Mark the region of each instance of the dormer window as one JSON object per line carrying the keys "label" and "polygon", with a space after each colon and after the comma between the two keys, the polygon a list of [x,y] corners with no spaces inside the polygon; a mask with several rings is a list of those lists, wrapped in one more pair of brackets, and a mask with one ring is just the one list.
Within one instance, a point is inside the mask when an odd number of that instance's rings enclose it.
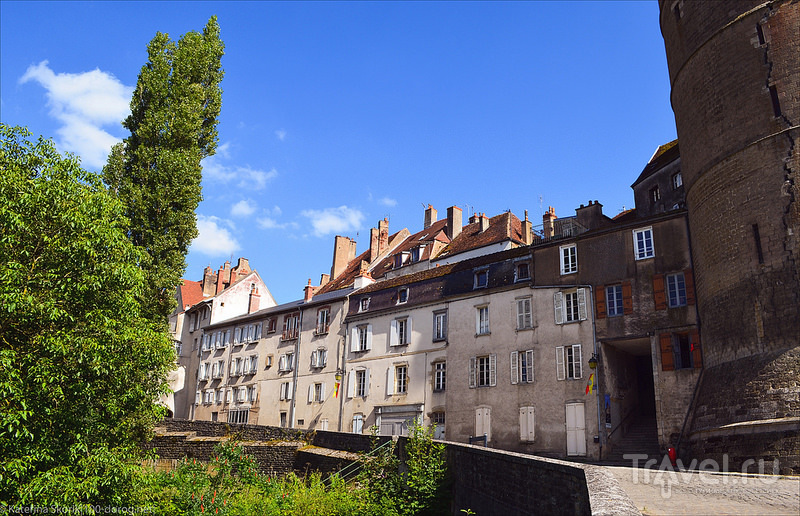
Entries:
{"label": "dormer window", "polygon": [[530,270],[528,262],[520,262],[515,264],[515,281],[522,281],[530,279]]}
{"label": "dormer window", "polygon": [[474,272],[474,288],[486,288],[488,285],[488,269],[484,269]]}
{"label": "dormer window", "polygon": [[407,288],[401,288],[398,292],[398,299],[397,303],[400,304],[406,303],[408,300],[409,289]]}
{"label": "dormer window", "polygon": [[425,247],[425,245],[421,245],[417,247],[416,247],[411,250],[411,262],[414,263],[420,261],[424,251]]}
{"label": "dormer window", "polygon": [[362,298],[359,303],[359,312],[363,312],[368,310],[370,299],[371,298],[365,297],[367,298]]}
{"label": "dormer window", "polygon": [[673,174],[671,178],[673,191],[674,190],[675,190],[682,186],[682,176],[680,172],[676,172],[678,173]]}
{"label": "dormer window", "polygon": [[402,254],[396,254],[394,257],[394,268],[398,268],[402,267],[403,262],[402,259]]}

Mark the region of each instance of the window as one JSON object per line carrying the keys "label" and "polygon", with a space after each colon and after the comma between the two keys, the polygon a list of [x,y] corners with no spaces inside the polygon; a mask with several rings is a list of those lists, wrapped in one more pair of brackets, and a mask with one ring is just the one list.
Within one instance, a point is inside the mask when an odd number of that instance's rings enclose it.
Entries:
{"label": "window", "polygon": [[326,418],[322,418],[319,422],[318,430],[327,431],[329,427],[329,420]]}
{"label": "window", "polygon": [[535,433],[534,431],[535,427],[534,411],[534,407],[528,407],[520,407],[520,441],[527,442],[533,442]]}
{"label": "window", "polygon": [[212,377],[215,378],[220,378],[224,376],[224,360],[220,360],[213,364],[212,373]]}
{"label": "window", "polygon": [[210,371],[209,364],[204,362],[200,364],[198,371],[198,380],[203,381],[208,379]]}
{"label": "window", "polygon": [[248,388],[244,386],[238,388],[237,393],[237,402],[244,402],[247,400],[248,392]]}
{"label": "window", "polygon": [[257,399],[257,386],[254,385],[247,388],[247,397],[248,401],[252,403],[256,401]]}
{"label": "window", "polygon": [[324,308],[320,308],[317,313],[317,319],[315,333],[318,335],[322,335],[328,333],[329,326],[330,320],[330,310],[329,306]]}
{"label": "window", "polygon": [[682,174],[679,172],[676,173],[671,176],[672,187],[674,190],[680,188],[682,185]]}
{"label": "window", "polygon": [[518,262],[515,267],[515,281],[521,281],[530,279],[530,271],[528,262]]}
{"label": "window", "polygon": [[620,316],[624,314],[623,295],[623,290],[622,285],[606,286],[606,313],[608,317]]}
{"label": "window", "polygon": [[404,318],[394,319],[391,324],[390,346],[408,345],[410,341],[411,323],[411,319],[405,316]]}
{"label": "window", "polygon": [[394,268],[398,268],[402,267],[403,263],[403,258],[402,254],[397,253],[399,254],[394,255],[393,259],[394,263]]}
{"label": "window", "polygon": [[308,403],[319,402],[323,402],[325,398],[325,383],[314,383],[309,386],[308,397]]}
{"label": "window", "polygon": [[353,433],[357,434],[361,434],[363,431],[364,418],[362,414],[355,414],[353,418]]}
{"label": "window", "polygon": [[359,312],[363,312],[368,310],[370,299],[369,297],[365,297],[367,298],[362,298],[359,303]]}
{"label": "window", "polygon": [[436,362],[434,365],[434,391],[445,391],[446,385],[446,362]]}
{"label": "window", "polygon": [[489,313],[488,306],[477,307],[476,326],[476,333],[479,335],[486,335],[490,333],[489,320]]}
{"label": "window", "polygon": [[243,362],[241,357],[237,357],[235,358],[231,358],[231,362],[230,366],[229,377],[233,377],[237,376],[242,373],[243,369]]}
{"label": "window", "polygon": [[287,412],[283,411],[281,412],[280,413],[280,427],[284,428],[287,427]]}
{"label": "window", "polygon": [[208,390],[204,391],[203,396],[203,403],[206,404],[211,404],[213,401],[214,394],[214,390],[212,389],[213,390]]}
{"label": "window", "polygon": [[408,301],[409,289],[407,288],[402,288],[397,291],[399,292],[398,293],[397,304],[403,304],[407,302]]}
{"label": "window", "polygon": [[237,424],[247,424],[248,422],[249,410],[246,409],[242,410],[232,410],[228,412],[228,423]]}
{"label": "window", "polygon": [[639,230],[633,230],[633,238],[635,251],[635,259],[639,260],[653,257],[654,255],[652,228],[646,228]]}
{"label": "window", "polygon": [[470,388],[492,386],[496,386],[496,354],[480,356],[470,358]]}
{"label": "window", "polygon": [[439,341],[446,340],[447,336],[447,314],[446,310],[441,312],[435,312],[433,315],[433,341]]}
{"label": "window", "polygon": [[524,351],[515,351],[510,354],[511,374],[511,384],[528,383],[533,383],[534,379],[534,370],[533,365],[534,361],[533,350],[528,350]]}
{"label": "window", "polygon": [[662,370],[667,371],[679,369],[698,368],[702,368],[702,356],[700,346],[699,332],[694,328],[692,331],[671,334],[669,333],[664,333],[659,336],[661,351]]}
{"label": "window", "polygon": [[687,305],[687,300],[685,280],[683,273],[678,273],[676,274],[671,274],[666,276],[667,283],[668,303],[669,308]]}
{"label": "window", "polygon": [[474,272],[474,288],[486,288],[488,285],[488,269],[485,269]]}
{"label": "window", "polygon": [[199,405],[201,403],[202,399],[202,395],[201,391],[196,391],[195,405]]}
{"label": "window", "polygon": [[311,368],[320,368],[325,367],[327,360],[327,350],[324,348],[320,348],[313,351],[311,355]]}
{"label": "window", "polygon": [[486,436],[487,441],[491,441],[491,408],[486,406],[477,407],[475,411],[475,436]]}
{"label": "window", "polygon": [[557,380],[573,379],[580,379],[582,376],[582,367],[581,344],[577,344],[569,346],[560,346],[556,348]]}
{"label": "window", "polygon": [[519,330],[532,328],[532,322],[531,299],[529,298],[516,299],[517,311],[517,329]]}
{"label": "window", "polygon": [[181,356],[182,348],[182,343],[178,341],[176,341],[173,346],[175,351],[176,357],[180,357]]}
{"label": "window", "polygon": [[424,244],[417,247],[416,247],[411,250],[411,262],[414,263],[420,261],[422,255],[425,248]]}
{"label": "window", "polygon": [[361,352],[371,350],[372,328],[370,324],[360,325],[351,329],[351,345],[350,352]]}
{"label": "window", "polygon": [[228,389],[226,390],[225,403],[228,404],[232,403],[233,397],[233,391],[232,389]]}
{"label": "window", "polygon": [[561,274],[563,275],[577,272],[577,248],[575,244],[560,247],[560,254]]}
{"label": "window", "polygon": [[279,400],[291,400],[293,392],[293,382],[282,382],[280,385],[280,393]]}
{"label": "window", "polygon": [[247,342],[254,342],[258,341],[261,337],[261,333],[262,327],[261,323],[256,324],[251,324],[246,327],[246,337],[243,332],[243,339]]}
{"label": "window", "polygon": [[444,425],[445,423],[445,412],[444,412],[439,411],[431,413],[431,414],[430,420],[431,418],[431,423],[435,425]]}
{"label": "window", "polygon": [[236,346],[242,344],[242,327],[235,327],[234,332],[233,345]]}
{"label": "window", "polygon": [[348,374],[347,398],[359,397],[365,397],[368,395],[369,383],[369,369],[363,368],[365,369],[352,369]]}
{"label": "window", "polygon": [[554,295],[555,323],[560,324],[585,320],[587,316],[585,288],[579,288],[573,291],[557,292]]}
{"label": "window", "polygon": [[215,393],[215,403],[217,404],[221,404],[223,400],[223,397],[224,389],[218,389]]}
{"label": "window", "polygon": [[656,186],[649,190],[649,197],[651,204],[651,205],[655,205],[661,198],[660,190],[658,186]]}
{"label": "window", "polygon": [[267,333],[272,333],[276,332],[277,326],[277,318],[273,317],[267,320]]}
{"label": "window", "polygon": [[254,355],[249,357],[244,360],[244,374],[252,375],[257,373],[258,369],[258,355]]}
{"label": "window", "polygon": [[280,356],[279,361],[279,372],[285,372],[292,371],[294,367],[294,353],[287,353]]}
{"label": "window", "polygon": [[[393,392],[387,392],[387,394],[403,394],[407,393],[408,383],[408,365],[398,365],[393,368],[394,370]],[[391,367],[390,372],[391,374]]]}
{"label": "window", "polygon": [[284,322],[282,335],[280,340],[288,340],[297,339],[299,332],[299,313],[295,313],[284,315]]}

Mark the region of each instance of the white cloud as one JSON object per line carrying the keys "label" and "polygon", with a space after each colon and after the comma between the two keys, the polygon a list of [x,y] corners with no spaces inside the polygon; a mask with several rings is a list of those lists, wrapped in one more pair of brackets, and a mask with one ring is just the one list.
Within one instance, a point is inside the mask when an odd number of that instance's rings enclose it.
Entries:
{"label": "white cloud", "polygon": [[301,215],[309,219],[313,228],[314,235],[318,236],[322,236],[333,233],[343,233],[356,230],[360,227],[364,218],[364,214],[357,209],[346,207],[345,205],[335,208],[329,208],[322,210],[305,210],[301,212]]}
{"label": "white cloud", "polygon": [[284,141],[287,134],[287,133],[284,129],[280,129],[275,131],[275,134],[280,141]]}
{"label": "white cloud", "polygon": [[253,214],[256,210],[256,204],[252,201],[247,199],[243,199],[231,207],[231,215],[237,217],[245,217]]}
{"label": "white cloud", "polygon": [[80,155],[85,166],[99,169],[104,165],[111,146],[120,140],[101,127],[112,124],[118,127],[120,123],[129,113],[129,104],[134,87],[124,85],[111,74],[97,69],[87,72],[75,74],[67,73],[55,73],[48,65],[48,61],[43,61],[36,65],[31,65],[19,81],[22,85],[33,80],[46,89],[50,115],[63,124],[57,131],[62,149]]}
{"label": "white cloud", "polygon": [[232,226],[230,222],[214,216],[197,215],[197,226],[199,234],[192,242],[191,249],[210,256],[226,256],[236,252],[240,249],[239,243],[223,225]]}
{"label": "white cloud", "polygon": [[378,201],[382,205],[389,207],[394,207],[397,205],[397,201],[393,199],[386,197],[383,198]]}
{"label": "white cloud", "polygon": [[257,190],[265,188],[268,182],[278,176],[278,172],[274,168],[268,171],[254,169],[249,166],[226,165],[220,162],[220,158],[229,158],[228,143],[221,145],[218,150],[218,154],[204,159],[202,163],[204,179],[221,182],[230,183],[234,183],[239,187]]}

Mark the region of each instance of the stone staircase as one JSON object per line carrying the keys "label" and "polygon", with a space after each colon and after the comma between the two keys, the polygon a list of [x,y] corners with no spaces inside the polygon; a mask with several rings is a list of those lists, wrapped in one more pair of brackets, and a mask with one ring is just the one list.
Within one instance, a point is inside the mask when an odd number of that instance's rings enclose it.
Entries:
{"label": "stone staircase", "polygon": [[624,466],[633,467],[633,461],[622,457],[627,454],[647,455],[647,459],[640,459],[638,465],[643,468],[646,461],[654,458],[658,461],[655,465],[656,469],[663,459],[663,455],[660,449],[657,434],[657,424],[654,416],[645,416],[632,421],[629,425],[625,434],[613,437],[613,450],[606,454],[604,449],[603,465]]}

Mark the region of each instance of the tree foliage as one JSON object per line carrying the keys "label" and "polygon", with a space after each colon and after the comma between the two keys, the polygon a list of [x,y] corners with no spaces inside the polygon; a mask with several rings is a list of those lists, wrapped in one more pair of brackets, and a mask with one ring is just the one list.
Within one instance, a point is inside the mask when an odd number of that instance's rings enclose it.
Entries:
{"label": "tree foliage", "polygon": [[92,503],[123,504],[138,467],[136,463],[137,445],[162,412],[153,401],[165,390],[165,377],[175,358],[167,333],[141,316],[139,300],[145,288],[144,275],[138,266],[143,254],[125,235],[129,224],[122,204],[107,192],[97,176],[83,171],[74,157],[62,157],[48,140],[30,141],[28,131],[0,124],[0,379],[0,499],[5,502],[74,505]]}
{"label": "tree foliage", "polygon": [[131,114],[122,122],[131,135],[114,148],[103,171],[104,181],[125,205],[125,213],[130,222],[127,230],[130,240],[145,251],[140,264],[145,274],[147,289],[143,294],[144,316],[164,322],[174,307],[174,293],[185,270],[185,257],[192,240],[197,236],[195,211],[201,199],[201,160],[214,154],[218,139],[216,126],[221,107],[221,58],[224,52],[216,17],[211,17],[202,33],[190,32],[182,36],[178,42],[171,41],[167,34],[157,33],[148,46],[148,62],[142,67],[131,103]]}

